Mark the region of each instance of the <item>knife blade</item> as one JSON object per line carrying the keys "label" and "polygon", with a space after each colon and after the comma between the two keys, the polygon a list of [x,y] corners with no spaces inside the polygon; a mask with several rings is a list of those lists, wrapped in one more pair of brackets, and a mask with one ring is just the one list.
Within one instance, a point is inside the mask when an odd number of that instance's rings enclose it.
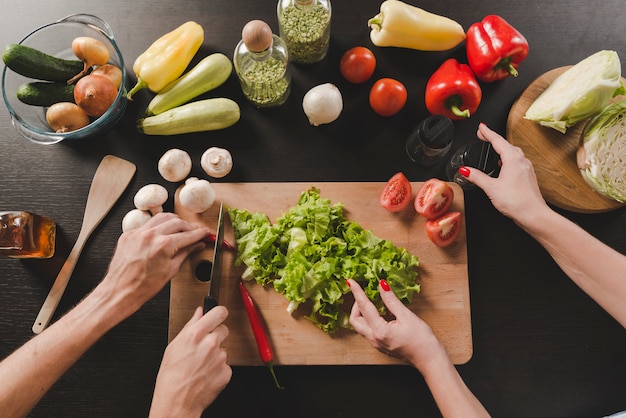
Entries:
{"label": "knife blade", "polygon": [[206,313],[210,310],[218,305],[218,299],[220,287],[220,283],[222,271],[221,270],[224,246],[224,221],[223,202],[221,202],[219,211],[213,258],[209,283],[209,287],[207,295],[205,297],[203,307],[203,312]]}

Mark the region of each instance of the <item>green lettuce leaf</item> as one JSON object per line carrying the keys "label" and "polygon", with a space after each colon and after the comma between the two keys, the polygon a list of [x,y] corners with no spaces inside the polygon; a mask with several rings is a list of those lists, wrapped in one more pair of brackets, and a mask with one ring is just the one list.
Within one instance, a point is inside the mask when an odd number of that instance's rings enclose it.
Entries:
{"label": "green lettuce leaf", "polygon": [[379,278],[385,278],[397,296],[405,303],[410,303],[414,294],[420,292],[420,285],[416,282],[419,259],[405,249],[394,246],[391,241],[378,238],[370,230],[365,230],[357,223],[346,218],[343,212],[343,205],[339,203],[332,205],[329,199],[321,198],[319,189],[313,188],[301,194],[297,204],[284,213],[273,226],[267,216],[261,213],[250,213],[245,210],[232,208],[228,210],[234,230],[238,248],[237,265],[245,265],[244,279],[253,279],[260,285],[272,284],[276,291],[284,295],[290,302],[288,310],[291,314],[304,303],[310,311],[306,317],[327,333],[333,333],[341,327],[348,327],[349,307],[344,307],[345,295],[350,291],[345,281],[349,277],[359,282],[381,313],[385,311],[378,289]]}

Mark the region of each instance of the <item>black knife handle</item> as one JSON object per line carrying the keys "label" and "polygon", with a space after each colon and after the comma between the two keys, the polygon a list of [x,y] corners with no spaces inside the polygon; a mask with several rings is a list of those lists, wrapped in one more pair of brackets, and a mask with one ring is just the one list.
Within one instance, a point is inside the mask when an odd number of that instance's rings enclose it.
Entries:
{"label": "black knife handle", "polygon": [[204,300],[203,309],[204,314],[205,314],[212,309],[218,305],[217,301],[213,297],[208,295],[209,296],[205,296]]}

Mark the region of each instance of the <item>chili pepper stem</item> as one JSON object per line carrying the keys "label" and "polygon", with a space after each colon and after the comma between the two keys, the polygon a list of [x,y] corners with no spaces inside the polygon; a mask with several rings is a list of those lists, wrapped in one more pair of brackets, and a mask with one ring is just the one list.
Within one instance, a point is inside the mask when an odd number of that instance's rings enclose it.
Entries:
{"label": "chili pepper stem", "polygon": [[267,362],[264,364],[268,367],[276,386],[279,389],[284,389],[284,387],[279,383],[273,366],[273,362],[271,361]]}
{"label": "chili pepper stem", "polygon": [[148,87],[148,84],[141,79],[141,77],[138,77],[138,80],[136,84],[127,94],[127,98],[128,100],[132,100],[132,96],[138,91]]}

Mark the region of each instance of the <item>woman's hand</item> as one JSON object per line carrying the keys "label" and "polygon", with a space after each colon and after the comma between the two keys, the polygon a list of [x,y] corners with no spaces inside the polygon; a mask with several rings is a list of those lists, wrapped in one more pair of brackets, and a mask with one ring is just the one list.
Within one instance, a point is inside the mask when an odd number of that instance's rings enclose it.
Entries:
{"label": "woman's hand", "polygon": [[220,346],[229,333],[226,326],[222,324],[228,314],[227,308],[218,305],[203,316],[201,307],[197,308],[192,318],[168,346],[165,352],[157,378],[150,417],[172,416],[199,417],[204,409],[213,402],[218,395],[230,381],[233,372],[227,362],[227,352]]}

